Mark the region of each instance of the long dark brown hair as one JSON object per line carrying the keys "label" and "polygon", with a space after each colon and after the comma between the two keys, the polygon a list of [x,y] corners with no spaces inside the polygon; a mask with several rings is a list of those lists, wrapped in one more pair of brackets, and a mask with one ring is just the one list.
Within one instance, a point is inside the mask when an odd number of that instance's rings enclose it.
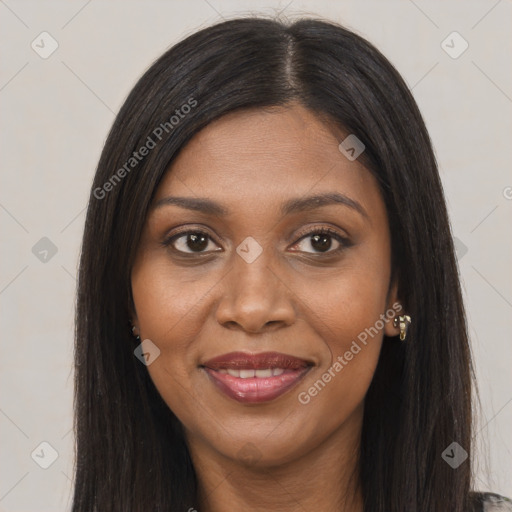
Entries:
{"label": "long dark brown hair", "polygon": [[[367,147],[359,159],[376,178],[388,211],[392,248],[392,272],[398,283],[398,295],[413,320],[406,343],[385,339],[376,372],[366,397],[360,458],[360,475],[366,512],[467,512],[470,508],[470,458],[454,470],[442,457],[443,451],[454,441],[471,455],[471,398],[472,374],[466,323],[447,210],[431,141],[413,96],[397,71],[383,55],[365,39],[335,23],[309,18],[287,23],[271,19],[250,17],[225,21],[196,32],[169,49],[142,76],[129,95],[116,118],[102,152],[91,191],[80,262],[76,316],[75,389],[76,467],[73,512],[184,511],[197,506],[197,482],[180,423],[159,395],[144,365],[133,355],[137,343],[128,329],[132,305],[130,273],[149,205],[165,172],[190,138],[215,119],[233,110],[284,105],[294,100],[349,133],[355,134]],[[151,146],[150,139],[155,143],[142,157],[140,147]]]}

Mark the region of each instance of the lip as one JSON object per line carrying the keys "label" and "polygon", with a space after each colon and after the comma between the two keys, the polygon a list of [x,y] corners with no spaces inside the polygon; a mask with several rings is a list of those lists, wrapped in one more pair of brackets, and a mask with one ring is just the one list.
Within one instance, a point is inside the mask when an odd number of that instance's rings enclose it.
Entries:
{"label": "lip", "polygon": [[234,370],[247,369],[280,368],[294,370],[311,366],[313,363],[307,360],[298,358],[290,355],[276,352],[264,352],[256,354],[252,354],[244,352],[231,352],[211,359],[203,363],[202,366],[215,370],[224,369],[236,369]]}
{"label": "lip", "polygon": [[[250,403],[259,403],[273,400],[287,392],[297,384],[309,371],[313,365],[312,362],[289,355],[276,352],[268,352],[256,354],[251,354],[243,352],[233,352],[213,358],[200,365],[210,378],[217,388],[229,397],[239,402]],[[275,369],[280,368],[284,370],[281,374],[268,377],[253,377],[243,378],[231,375],[224,371],[229,370],[258,370],[269,369]]]}

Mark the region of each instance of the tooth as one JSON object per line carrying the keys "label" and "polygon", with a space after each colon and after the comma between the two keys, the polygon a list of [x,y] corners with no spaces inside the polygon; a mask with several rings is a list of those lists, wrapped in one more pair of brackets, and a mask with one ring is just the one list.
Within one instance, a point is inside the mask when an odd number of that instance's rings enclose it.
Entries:
{"label": "tooth", "polygon": [[239,370],[231,369],[227,369],[227,373],[232,376],[235,377],[240,377],[240,372]]}
{"label": "tooth", "polygon": [[251,378],[255,376],[255,370],[251,369],[243,369],[245,370],[240,370],[240,378]]}
{"label": "tooth", "polygon": [[272,370],[270,369],[259,369],[255,371],[255,376],[259,378],[264,378],[271,377],[272,375]]}
{"label": "tooth", "polygon": [[284,371],[284,369],[280,368],[275,368],[272,370],[273,376],[277,376],[281,375]]}
{"label": "tooth", "polygon": [[218,372],[223,374],[227,374],[228,373],[227,369],[219,369]]}

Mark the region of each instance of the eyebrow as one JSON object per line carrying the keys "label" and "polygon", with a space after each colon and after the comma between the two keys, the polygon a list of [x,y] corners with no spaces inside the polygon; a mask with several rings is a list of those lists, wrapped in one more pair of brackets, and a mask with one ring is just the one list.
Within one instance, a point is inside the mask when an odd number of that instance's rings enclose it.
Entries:
{"label": "eyebrow", "polygon": [[[340,204],[348,207],[356,211],[368,220],[370,219],[366,211],[360,203],[341,193],[326,193],[297,198],[286,201],[281,206],[280,211],[283,216],[298,212],[309,211],[325,206],[336,204]],[[175,205],[183,208],[217,216],[227,216],[231,212],[220,204],[208,198],[178,197],[173,197],[169,196],[161,199],[156,202],[152,209],[157,209],[169,205]]]}

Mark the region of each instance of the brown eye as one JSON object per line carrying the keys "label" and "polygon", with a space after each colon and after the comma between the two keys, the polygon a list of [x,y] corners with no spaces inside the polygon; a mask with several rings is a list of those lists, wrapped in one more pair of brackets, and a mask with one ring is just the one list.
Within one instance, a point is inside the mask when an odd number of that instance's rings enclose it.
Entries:
{"label": "brown eye", "polygon": [[[340,251],[349,245],[350,245],[348,239],[337,232],[329,228],[322,228],[313,230],[306,234],[296,243],[294,247],[302,245],[304,247],[303,252],[322,253],[335,253]],[[332,251],[333,243],[334,238],[334,248]],[[309,247],[312,251],[306,249]]]}
{"label": "brown eye", "polygon": [[195,253],[212,252],[212,250],[206,250],[209,246],[210,242],[213,243],[209,235],[205,232],[198,230],[193,231],[187,231],[176,234],[167,239],[164,243],[165,246],[172,246],[172,248],[179,252],[191,254]]}

